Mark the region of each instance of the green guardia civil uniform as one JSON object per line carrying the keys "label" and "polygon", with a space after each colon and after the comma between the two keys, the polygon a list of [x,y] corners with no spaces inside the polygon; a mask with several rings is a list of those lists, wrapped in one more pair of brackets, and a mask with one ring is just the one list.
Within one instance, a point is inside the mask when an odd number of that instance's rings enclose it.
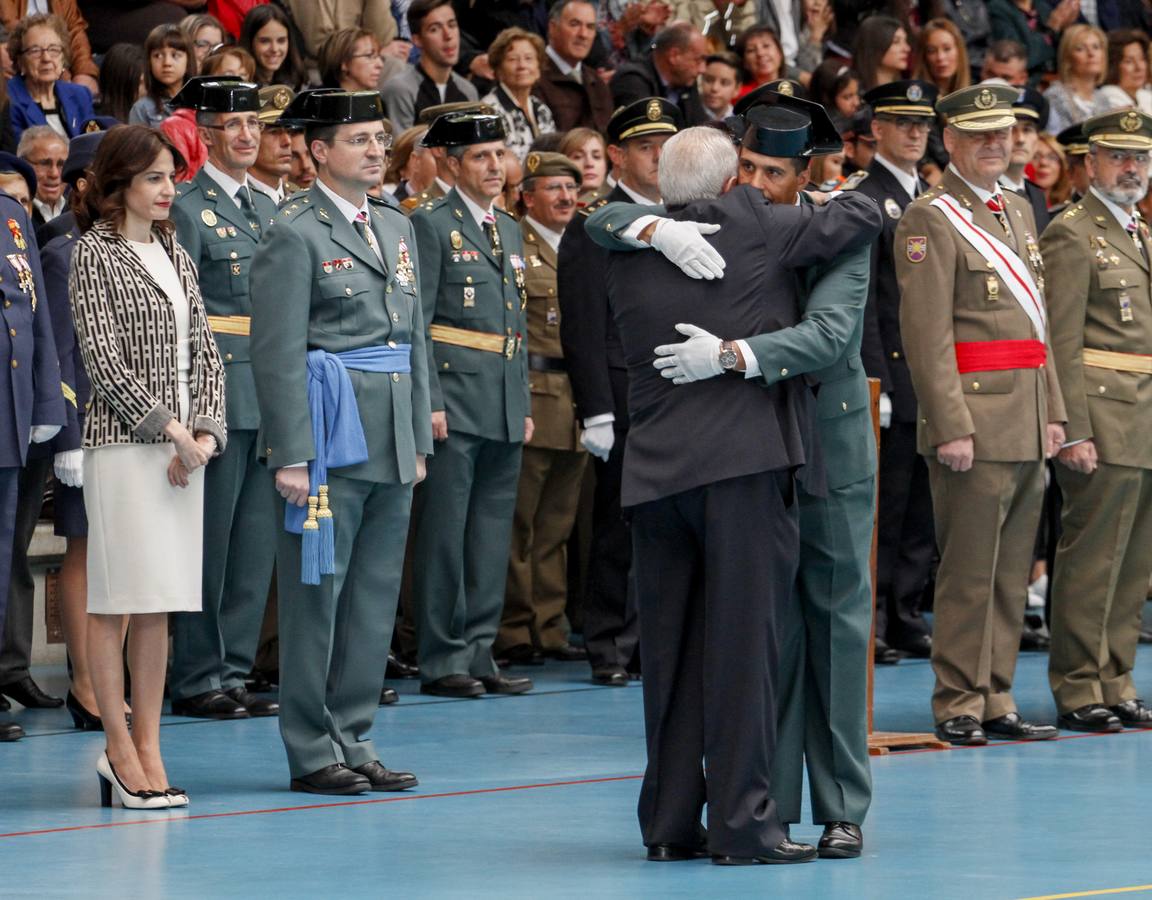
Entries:
{"label": "green guardia civil uniform", "polygon": [[[438,443],[417,501],[414,550],[413,593],[421,677],[426,684],[453,674],[487,678],[498,674],[491,652],[501,619],[526,417],[531,413],[527,366],[523,242],[517,221],[499,209],[493,210],[502,253],[497,254],[456,187],[443,198],[415,211],[412,216],[420,252],[421,294],[431,339],[428,361],[432,409],[447,414],[448,439]],[[476,139],[463,136],[456,143],[476,143],[503,138],[488,135],[485,122],[499,117],[462,115],[452,128],[477,130]],[[449,126],[447,115],[436,122],[437,129]]]}
{"label": "green guardia civil uniform", "polygon": [[[249,276],[252,259],[262,235],[276,216],[275,206],[266,195],[246,185],[231,185],[232,192],[203,168],[192,180],[179,186],[171,214],[179,240],[197,265],[200,288],[211,328],[225,366],[229,444],[207,468],[205,480],[202,612],[174,614],[170,691],[174,700],[214,691],[242,688],[253,664],[274,563],[275,541],[268,523],[273,514],[276,495],[271,477],[259,463],[258,436],[260,416],[251,369],[249,347],[250,315]],[[176,102],[207,112],[249,112],[259,110],[257,86],[240,82],[193,79],[182,91]]]}
{"label": "green guardia civil uniform", "polygon": [[[543,650],[560,650],[568,646],[569,628],[567,617],[567,544],[575,522],[588,453],[580,445],[572,392],[560,339],[560,306],[557,281],[557,252],[528,216],[519,223],[524,240],[528,362],[534,435],[524,448],[517,498],[503,614],[496,645],[497,653],[515,647],[531,646]],[[528,179],[564,175],[581,184],[580,169],[560,153],[533,153],[524,160]]]}
{"label": "green guardia civil uniform", "polygon": [[[362,349],[411,345],[411,373],[367,372],[347,367],[368,452],[365,462],[328,470],[327,483],[334,532],[334,574],[320,576],[317,586],[301,582],[302,537],[284,529],[284,503],[267,527],[275,532],[279,598],[281,731],[293,777],[300,777],[341,762],[353,769],[380,758],[369,737],[382,687],[396,607],[418,455],[432,452],[424,319],[418,292],[416,241],[408,219],[392,205],[366,197],[371,232],[379,257],[319,180],[312,188],[294,195],[280,211],[254,256],[252,268],[252,363],[261,415],[262,452],[270,471],[316,458],[308,400],[307,353],[318,350],[333,354]],[[284,115],[320,124],[367,120],[357,106],[363,94],[322,95],[302,93]],[[341,119],[340,102],[353,106]]]}
{"label": "green guardia civil uniform", "polygon": [[[772,793],[782,822],[800,822],[804,769],[807,765],[813,821],[864,823],[872,793],[867,742],[867,664],[873,610],[870,562],[875,507],[877,462],[870,407],[870,393],[860,354],[871,264],[870,245],[850,249],[828,265],[807,272],[803,322],[768,334],[744,338],[759,365],[761,378],[768,384],[803,375],[819,382],[816,431],[827,472],[826,495],[819,496],[797,483],[801,551],[795,585],[787,608],[777,617],[780,654],[777,744],[772,773]],[[795,140],[818,152],[830,152],[839,139],[822,107],[781,94],[771,105],[786,106],[810,118],[806,133],[783,132],[752,117],[743,142],[753,153],[788,158],[800,149]],[[592,215],[587,230],[619,235],[642,214],[629,205],[616,203]]]}

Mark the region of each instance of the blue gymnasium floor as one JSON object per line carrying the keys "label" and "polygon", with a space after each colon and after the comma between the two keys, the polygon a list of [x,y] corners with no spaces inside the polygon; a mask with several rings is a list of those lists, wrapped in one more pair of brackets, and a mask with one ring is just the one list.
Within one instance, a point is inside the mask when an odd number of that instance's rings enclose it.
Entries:
{"label": "blue gymnasium floor", "polygon": [[[1147,830],[1152,802],[1152,731],[1099,737],[1065,734],[1055,743],[902,754],[873,760],[876,799],[866,827],[865,858],[780,867],[717,868],[705,861],[667,864],[645,862],[634,807],[644,756],[640,690],[589,686],[583,664],[553,664],[532,671],[539,690],[524,697],[453,701],[419,697],[414,682],[398,682],[402,703],[380,711],[374,733],[386,764],[416,771],[422,783],[414,793],[328,799],[290,792],[275,719],[218,722],[166,717],[163,738],[170,776],[192,794],[186,811],[150,813],[100,809],[94,765],[103,736],[72,731],[64,710],[16,712],[30,736],[0,747],[0,896],[39,898],[483,898],[608,897],[949,898],[1022,898],[1152,893],[1152,858]],[[877,671],[877,727],[882,730],[924,730],[932,672],[926,662],[907,661]],[[1017,696],[1025,716],[1052,722],[1054,714],[1045,683],[1046,655],[1021,656]],[[1152,698],[1152,648],[1142,648],[1138,670],[1145,696]],[[45,687],[63,693],[59,671],[37,673]],[[819,829],[804,825],[793,832],[813,840]]]}

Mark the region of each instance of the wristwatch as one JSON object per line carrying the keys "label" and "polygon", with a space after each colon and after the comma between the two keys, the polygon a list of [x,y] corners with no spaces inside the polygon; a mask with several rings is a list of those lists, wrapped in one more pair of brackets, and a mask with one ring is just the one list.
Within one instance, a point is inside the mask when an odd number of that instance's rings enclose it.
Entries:
{"label": "wristwatch", "polygon": [[719,360],[721,368],[725,371],[733,371],[739,360],[739,356],[735,344],[730,341],[721,341],[720,345]]}

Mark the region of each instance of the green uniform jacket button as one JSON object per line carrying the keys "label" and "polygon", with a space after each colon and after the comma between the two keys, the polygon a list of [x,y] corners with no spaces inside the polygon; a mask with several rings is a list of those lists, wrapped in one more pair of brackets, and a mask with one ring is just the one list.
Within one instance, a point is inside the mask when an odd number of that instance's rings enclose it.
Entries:
{"label": "green uniform jacket button", "polygon": [[400,378],[400,377],[399,373],[392,373],[392,378],[393,382],[399,382]]}
{"label": "green uniform jacket button", "polygon": [[392,312],[392,318],[393,322],[399,322],[400,318],[399,314],[394,312],[393,314]]}

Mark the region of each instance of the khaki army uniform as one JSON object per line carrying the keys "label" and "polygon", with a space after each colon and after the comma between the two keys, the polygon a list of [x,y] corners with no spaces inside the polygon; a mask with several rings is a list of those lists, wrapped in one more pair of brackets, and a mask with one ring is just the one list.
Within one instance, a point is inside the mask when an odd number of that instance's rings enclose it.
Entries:
{"label": "khaki army uniform", "polygon": [[[1046,425],[1066,418],[1054,366],[1025,366],[959,373],[955,345],[1038,340],[1037,329],[1002,279],[931,202],[945,193],[972,216],[972,223],[1012,248],[1040,287],[1045,280],[1031,208],[1026,201],[1009,192],[1003,196],[1010,235],[964,180],[949,168],[940,184],[909,205],[896,231],[895,260],[901,293],[900,326],[919,409],[917,451],[927,457],[941,559],[937,578],[933,654],[936,681],[932,707],[937,722],[970,715],[981,723],[1016,711],[1011,692],[1024,609],[1021,599],[1026,587],[1043,495]],[[974,464],[968,472],[955,472],[936,461],[936,446],[968,435],[974,438]]]}
{"label": "khaki army uniform", "polygon": [[1148,268],[1152,245],[1143,222],[1135,241],[1093,190],[1059,217],[1045,233],[1041,246],[1049,278],[1052,343],[1068,414],[1067,442],[1094,441],[1100,468],[1088,475],[1058,464],[1055,471],[1064,496],[1063,531],[1057,550],[1053,587],[1052,646],[1048,678],[1061,714],[1093,703],[1113,706],[1138,697],[1132,678],[1142,610],[1152,569],[1152,280]]}
{"label": "khaki army uniform", "polygon": [[434,181],[431,187],[417,194],[411,195],[399,201],[402,209],[409,215],[418,208],[446,196],[438,181]]}
{"label": "khaki army uniform", "polygon": [[516,506],[504,610],[496,647],[498,652],[514,646],[530,645],[545,650],[567,647],[569,631],[565,611],[567,600],[567,541],[574,524],[587,456],[579,441],[571,386],[565,367],[560,339],[560,307],[557,292],[557,253],[526,218],[520,224],[524,243],[528,358],[531,413],[536,428],[531,442],[524,447]]}

